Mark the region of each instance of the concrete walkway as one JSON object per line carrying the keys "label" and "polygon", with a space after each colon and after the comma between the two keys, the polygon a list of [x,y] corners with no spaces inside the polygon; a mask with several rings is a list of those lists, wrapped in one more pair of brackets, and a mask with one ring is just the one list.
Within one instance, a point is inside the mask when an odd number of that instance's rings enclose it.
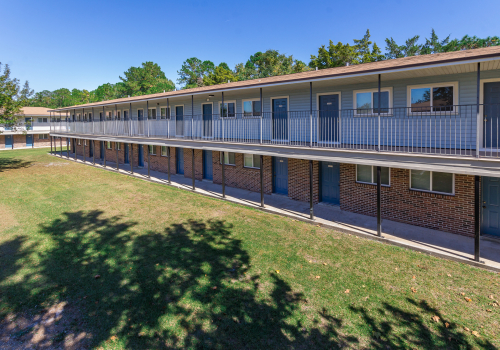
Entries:
{"label": "concrete walkway", "polygon": [[[309,220],[309,204],[291,199],[286,196],[273,194],[264,196],[265,208],[260,208],[260,193],[226,186],[226,196],[225,200],[303,221],[331,228],[338,231],[344,232],[419,251],[427,254],[465,263],[490,270],[500,272],[500,239],[481,236],[481,263],[474,262],[474,239],[454,234],[387,220],[382,220],[382,239],[376,236],[376,218],[360,214],[343,211],[337,206],[329,205],[321,203],[314,206],[314,220]],[[150,171],[151,179],[147,175],[147,168],[134,168],[134,174],[130,174],[130,165],[120,164],[119,172],[149,181],[165,184],[168,184],[168,176],[164,172]],[[195,192],[204,195],[222,199],[222,186],[205,180],[201,181],[195,180]],[[192,191],[192,179],[184,177],[184,175],[171,175],[171,186]],[[105,170],[116,171],[116,163],[107,162]],[[104,168],[101,161],[96,160],[96,167]],[[92,158],[86,158],[87,164],[92,165]],[[82,157],[78,155],[77,162],[82,162]],[[75,158],[70,154],[69,161]],[[66,152],[63,152],[63,158],[66,158]]]}

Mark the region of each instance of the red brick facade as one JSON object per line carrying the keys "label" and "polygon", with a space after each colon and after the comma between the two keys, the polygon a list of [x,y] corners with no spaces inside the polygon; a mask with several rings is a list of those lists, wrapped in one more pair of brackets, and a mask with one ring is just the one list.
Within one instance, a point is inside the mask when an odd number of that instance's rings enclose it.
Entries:
{"label": "red brick facade", "polygon": [[[244,155],[240,153],[235,153],[235,165],[225,165],[225,182],[226,186],[239,188],[249,190],[249,191],[260,192],[260,169],[248,168],[244,167]],[[272,157],[265,156],[263,157],[264,185],[264,193],[268,194],[272,194]],[[213,182],[217,184],[222,184],[222,167],[220,163],[220,152],[212,151],[213,165]]]}
{"label": "red brick facade", "polygon": [[[386,219],[463,235],[473,236],[474,232],[474,176],[462,175],[455,175],[455,195],[442,195],[410,190],[409,185],[409,170],[390,168],[390,187],[382,187],[381,196],[381,202],[382,218]],[[358,213],[371,216],[376,216],[376,186],[367,184],[356,183],[356,174],[355,165],[340,164],[340,206],[342,210]]]}
{"label": "red brick facade", "polygon": [[[13,136],[13,149],[19,148],[23,148],[27,147],[26,142],[26,134],[18,134]],[[50,137],[47,139],[43,139],[39,138],[40,134],[33,134],[33,147],[51,147],[50,141]],[[0,135],[0,149],[5,149],[5,135]],[[66,144],[66,138],[63,138],[63,148]],[[57,147],[60,147],[59,139],[57,139]]]}
{"label": "red brick facade", "polygon": [[[161,146],[154,146],[154,154],[150,154],[150,169],[153,171],[157,171],[165,173],[168,173],[168,158],[161,155]],[[170,146],[170,174],[176,174],[176,148]],[[148,152],[148,147],[145,147],[145,151]],[[144,161],[147,162],[147,159]],[[144,165],[147,166],[147,163]]]}
{"label": "red brick facade", "polygon": [[[308,160],[293,159],[289,158],[288,161],[288,196],[295,200],[309,202],[310,198],[310,166]],[[313,203],[317,204],[319,201],[319,162],[313,160]]]}
{"label": "red brick facade", "polygon": [[[203,180],[203,154],[202,150],[196,149],[194,150],[195,170],[195,180]],[[187,178],[192,178],[192,159],[193,149],[184,149],[184,176]]]}

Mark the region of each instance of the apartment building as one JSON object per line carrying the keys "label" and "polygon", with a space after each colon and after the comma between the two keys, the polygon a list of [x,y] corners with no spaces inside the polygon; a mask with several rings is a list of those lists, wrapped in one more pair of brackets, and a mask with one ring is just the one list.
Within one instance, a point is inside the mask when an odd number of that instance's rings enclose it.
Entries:
{"label": "apartment building", "polygon": [[146,166],[150,169],[268,194],[273,193],[312,204],[322,202],[344,210],[377,217],[380,224],[382,218],[452,233],[475,237],[478,252],[480,235],[500,236],[500,163],[499,140],[500,88],[500,47],[418,56],[286,75],[100,102],[54,110],[50,133],[56,137],[68,137],[78,154],[107,160],[134,167]]}

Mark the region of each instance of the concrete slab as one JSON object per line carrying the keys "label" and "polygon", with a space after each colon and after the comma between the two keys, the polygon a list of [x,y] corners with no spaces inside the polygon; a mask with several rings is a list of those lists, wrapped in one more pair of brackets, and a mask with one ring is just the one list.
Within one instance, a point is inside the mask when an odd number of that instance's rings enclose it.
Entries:
{"label": "concrete slab", "polygon": [[[340,207],[321,203],[314,206],[314,220],[309,220],[309,203],[297,201],[281,195],[264,195],[265,208],[260,208],[260,193],[226,186],[226,200],[243,205],[290,217],[295,219],[325,226],[340,231],[419,251],[427,254],[461,262],[498,272],[500,272],[500,240],[489,237],[481,237],[481,263],[474,262],[474,242],[473,238],[436,230],[429,229],[388,220],[383,220],[382,224],[383,234],[381,238],[377,237],[376,224],[376,218],[360,214],[340,210]],[[120,164],[120,173],[137,177],[145,180],[168,185],[167,174],[155,171],[150,171],[151,179],[147,175],[147,168],[134,168],[134,173],[130,174],[130,166]],[[222,186],[206,180],[201,181],[195,180],[195,192],[204,195],[222,199]],[[192,191],[192,179],[184,177],[184,175],[171,175],[171,186]],[[96,166],[107,170],[116,171],[116,164],[107,161],[105,169],[101,161],[96,161]],[[92,165],[92,158],[87,158],[86,164]],[[79,155],[76,162],[83,162],[83,158]],[[69,160],[75,161],[71,153]],[[64,152],[62,157],[66,159]]]}

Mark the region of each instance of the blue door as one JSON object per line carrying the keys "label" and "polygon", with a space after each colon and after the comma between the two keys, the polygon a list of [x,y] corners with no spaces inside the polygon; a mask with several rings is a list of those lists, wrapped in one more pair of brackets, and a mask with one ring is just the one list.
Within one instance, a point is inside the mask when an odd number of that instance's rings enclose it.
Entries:
{"label": "blue door", "polygon": [[319,141],[328,142],[337,142],[339,134],[338,124],[339,104],[339,95],[335,94],[331,95],[323,95],[319,96]]}
{"label": "blue door", "polygon": [[338,205],[340,204],[340,167],[339,163],[325,162],[321,162],[320,168],[321,174],[321,178],[320,201],[328,203]]}
{"label": "blue door", "polygon": [[94,142],[93,140],[89,140],[89,157],[93,157],[94,152],[93,148]]}
{"label": "blue door", "polygon": [[142,109],[138,109],[138,134],[140,135],[144,135],[144,112]]}
{"label": "blue door", "polygon": [[207,137],[211,137],[212,135],[212,104],[204,104],[203,107],[203,136]]}
{"label": "blue door", "polygon": [[143,167],[144,165],[144,156],[143,145],[138,145],[138,165],[139,167]]}
{"label": "blue door", "polygon": [[273,135],[273,139],[278,140],[288,140],[288,123],[287,102],[287,98],[281,98],[279,99],[273,99],[272,110],[272,121]]}
{"label": "blue door", "polygon": [[177,106],[175,107],[176,123],[176,135],[181,136],[185,135],[184,134],[183,129],[183,106]]}
{"label": "blue door", "polygon": [[182,148],[176,148],[176,170],[177,174],[184,174],[184,152]]}
{"label": "blue door", "polygon": [[212,151],[204,150],[203,153],[203,178],[209,180],[213,180],[213,168]]}
{"label": "blue door", "polygon": [[483,123],[484,127],[484,142],[486,148],[495,148],[499,147],[497,133],[498,135],[498,127],[500,120],[499,116],[500,112],[500,82],[494,82],[490,83],[484,83],[484,119]]}
{"label": "blue door", "polygon": [[287,158],[279,157],[273,157],[273,192],[275,193],[287,195],[288,193],[288,163]]}
{"label": "blue door", "polygon": [[481,232],[489,235],[500,236],[500,178],[486,177],[482,177],[482,201],[483,199],[482,208],[482,219]]}
{"label": "blue door", "polygon": [[13,136],[11,135],[5,135],[5,148],[8,149],[12,149],[13,147]]}
{"label": "blue door", "polygon": [[105,145],[104,141],[100,141],[100,159],[102,160],[104,159]]}
{"label": "blue door", "polygon": [[31,134],[27,134],[26,137],[26,147],[33,147],[33,135]]}
{"label": "blue door", "polygon": [[124,145],[124,162],[125,164],[129,164],[129,146],[126,142]]}

